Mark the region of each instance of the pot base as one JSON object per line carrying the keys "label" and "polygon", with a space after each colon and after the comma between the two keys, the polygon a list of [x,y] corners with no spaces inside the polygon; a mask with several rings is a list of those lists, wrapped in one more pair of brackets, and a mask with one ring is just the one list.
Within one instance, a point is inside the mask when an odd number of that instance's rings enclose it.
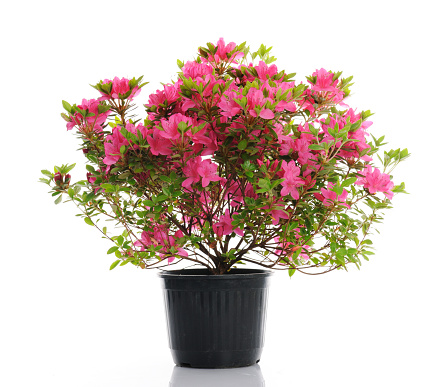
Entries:
{"label": "pot base", "polygon": [[184,351],[171,349],[172,356],[175,364],[181,367],[198,368],[213,368],[211,369],[236,368],[245,367],[253,365],[259,362],[262,350],[262,348],[234,351],[229,350],[225,351]]}

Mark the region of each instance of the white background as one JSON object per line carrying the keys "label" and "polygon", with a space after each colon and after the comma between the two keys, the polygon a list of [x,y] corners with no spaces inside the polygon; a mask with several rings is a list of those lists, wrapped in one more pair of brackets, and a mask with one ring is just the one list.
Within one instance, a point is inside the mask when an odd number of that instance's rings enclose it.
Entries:
{"label": "white background", "polygon": [[[46,186],[37,182],[41,171],[63,163],[79,163],[73,174],[74,181],[85,178],[84,160],[73,133],[67,132],[60,116],[62,98],[72,103],[98,96],[89,85],[105,78],[143,76],[149,83],[136,101],[142,105],[162,82],[169,82],[177,73],[176,59],[193,60],[197,47],[221,38],[238,43],[246,41],[256,50],[261,42],[273,47],[279,69],[297,73],[296,79],[302,81],[318,67],[355,76],[350,106],[375,112],[371,134],[386,135],[390,147],[408,147],[413,156],[395,170],[395,182],[405,181],[410,195],[397,195],[374,242],[377,253],[362,269],[316,276],[276,274],[271,287],[266,344],[259,369],[267,386],[446,386],[446,377],[442,368],[446,364],[444,210],[445,78],[444,42],[446,35],[440,1],[319,1],[315,2],[187,1],[79,1],[72,2],[40,1],[8,2],[1,11],[1,175],[0,358],[0,385],[7,387],[41,386],[50,387],[168,386],[174,367],[168,348],[160,286],[156,273],[144,271],[128,266],[109,271],[113,257],[105,254],[110,245],[81,220],[69,204],[55,206]],[[187,387],[185,380],[174,385]],[[216,387],[221,378],[213,379]]]}

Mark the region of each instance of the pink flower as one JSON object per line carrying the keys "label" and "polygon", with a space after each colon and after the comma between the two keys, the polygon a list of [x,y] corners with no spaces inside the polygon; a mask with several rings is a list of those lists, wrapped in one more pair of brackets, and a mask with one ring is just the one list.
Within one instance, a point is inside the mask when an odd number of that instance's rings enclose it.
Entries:
{"label": "pink flower", "polygon": [[312,75],[317,77],[316,79],[316,83],[313,88],[313,90],[318,91],[336,91],[336,86],[338,82],[338,80],[337,80],[333,82],[333,78],[334,74],[326,71],[324,68],[319,69],[321,70],[316,70]]}
{"label": "pink flower", "polygon": [[279,200],[281,201],[275,201],[275,203],[268,206],[262,207],[262,209],[269,209],[273,208],[272,210],[268,212],[272,219],[272,224],[275,225],[279,224],[280,219],[287,219],[289,218],[289,214],[284,209],[284,205],[283,201]]}
{"label": "pink flower", "polygon": [[[229,213],[229,209],[225,209],[225,214],[220,217],[219,222],[213,224],[213,229],[216,235],[220,237],[224,235],[230,235],[233,231],[237,234],[241,236],[245,235],[244,234],[243,231],[239,228],[238,228],[234,230],[234,228],[231,223],[233,221]],[[233,213],[237,215],[237,212]]]}
{"label": "pink flower", "polygon": [[125,145],[129,145],[128,141],[123,136],[120,131],[121,128],[118,126],[113,128],[113,132],[106,137],[104,144],[104,148],[106,156],[103,161],[106,165],[110,166],[114,164],[121,159],[122,155],[120,152],[121,146]]}
{"label": "pink flower", "polygon": [[277,67],[276,65],[272,65],[268,67],[263,61],[260,61],[258,66],[255,66],[258,76],[261,80],[265,81],[270,78],[277,74]]}
{"label": "pink flower", "polygon": [[392,191],[394,184],[390,179],[389,174],[381,173],[378,168],[373,169],[371,165],[367,165],[366,170],[359,173],[363,175],[363,177],[358,179],[355,183],[357,185],[363,185],[371,194],[375,194],[377,192],[383,192],[388,199],[392,199],[394,194]]}
{"label": "pink flower", "polygon": [[350,208],[350,206],[345,203],[346,198],[347,198],[348,193],[344,188],[341,195],[339,195],[335,192],[329,189],[334,187],[334,183],[328,183],[328,189],[323,188],[321,189],[321,193],[315,193],[314,196],[319,200],[321,200],[323,205],[328,207],[333,205],[339,202],[339,204],[348,208]]}
{"label": "pink flower", "polygon": [[147,128],[141,123],[139,123],[135,128],[135,125],[131,123],[127,123],[126,126],[126,130],[138,136],[138,132],[140,132],[142,137],[145,138],[147,138],[149,132]]}
{"label": "pink flower", "polygon": [[233,100],[235,99],[239,99],[243,96],[238,95],[236,92],[232,91],[226,91],[223,95],[223,97],[218,105],[222,110],[222,115],[230,118],[236,115],[241,111],[241,107],[238,103]]}
{"label": "pink flower", "polygon": [[[123,98],[126,93],[130,91],[129,79],[125,78],[121,78],[115,77],[113,81],[106,79],[102,82],[103,85],[112,83],[112,88],[110,94],[106,94],[101,91],[102,97],[98,100],[108,100],[112,98],[115,99]],[[134,86],[128,98],[130,100],[139,95],[141,90],[138,86]]]}
{"label": "pink flower", "polygon": [[153,137],[147,136],[147,140],[150,146],[150,149],[149,147],[151,153],[156,156],[160,154],[163,155],[170,155],[172,152],[171,145],[172,147],[171,141],[162,137],[160,133],[161,133],[159,129],[154,129],[153,133]]}
{"label": "pink flower", "polygon": [[182,184],[183,187],[190,189],[193,183],[198,183],[202,179],[202,186],[207,187],[211,181],[220,181],[220,177],[216,174],[218,168],[217,164],[212,163],[210,159],[203,160],[202,160],[200,156],[188,160],[185,167],[184,166],[183,172],[187,178]]}
{"label": "pink flower", "polygon": [[154,224],[153,231],[143,231],[141,235],[141,239],[138,240],[133,244],[138,247],[141,247],[141,251],[145,251],[147,247],[160,245],[163,246],[161,250],[159,250],[159,256],[162,260],[167,258],[169,265],[176,257],[169,251],[172,246],[177,250],[177,254],[181,256],[187,257],[188,253],[182,248],[177,244],[177,240],[183,237],[183,233],[179,230],[175,232],[174,236],[168,235],[168,231],[165,225]]}
{"label": "pink flower", "polygon": [[203,77],[208,74],[212,74],[213,68],[210,66],[204,63],[198,63],[194,61],[189,61],[182,67],[183,74],[186,78],[190,78],[194,79],[198,77]]}
{"label": "pink flower", "polygon": [[204,62],[213,62],[218,63],[221,61],[227,61],[228,63],[232,63],[243,57],[245,55],[241,52],[234,52],[231,56],[230,54],[237,45],[233,42],[226,45],[223,38],[220,38],[217,43],[217,51],[215,55],[209,55],[208,59],[204,58],[203,59]]}
{"label": "pink flower", "polygon": [[257,118],[257,114],[255,108],[261,109],[259,116],[264,119],[274,119],[274,113],[268,108],[263,108],[268,101],[272,103],[272,98],[265,98],[262,91],[253,87],[249,89],[249,90],[246,96],[247,100],[247,106],[250,115]]}
{"label": "pink flower", "polygon": [[102,132],[102,125],[106,120],[111,111],[109,110],[105,112],[100,114],[98,108],[100,103],[100,99],[91,99],[89,100],[83,99],[81,104],[76,106],[80,109],[85,110],[89,113],[93,113],[95,115],[88,117],[84,118],[81,114],[77,112],[71,117],[71,121],[67,123],[67,130],[71,130],[76,124],[79,128],[79,131],[86,133],[94,131],[97,132]]}
{"label": "pink flower", "polygon": [[113,84],[111,94],[112,98],[119,99],[121,94],[121,96],[127,93],[130,89],[129,84],[129,80],[125,78],[120,79],[116,76],[113,80]]}
{"label": "pink flower", "polygon": [[281,184],[282,186],[281,195],[285,196],[289,194],[295,199],[299,199],[299,192],[297,188],[305,184],[305,181],[299,177],[300,172],[300,168],[296,166],[294,161],[286,162],[284,161],[282,164],[282,169],[284,173],[282,177],[286,179]]}
{"label": "pink flower", "polygon": [[332,101],[336,103],[341,101],[344,95],[344,93],[336,87],[339,81],[339,80],[332,81],[334,74],[325,70],[325,69],[321,68],[320,70],[316,70],[312,75],[316,78],[316,83],[312,86],[312,90],[320,92],[329,92],[328,98],[333,100]]}
{"label": "pink flower", "polygon": [[202,161],[199,165],[197,169],[198,174],[202,177],[202,185],[203,187],[207,187],[209,185],[210,181],[218,181],[221,179],[220,178],[217,174],[218,165],[214,163],[210,162],[212,161],[208,159]]}
{"label": "pink flower", "polygon": [[198,171],[198,166],[200,165],[201,161],[201,156],[197,156],[199,157],[193,158],[188,160],[185,167],[184,166],[183,172],[187,179],[183,181],[182,186],[186,188],[190,189],[192,184],[195,183],[199,182],[201,177]]}
{"label": "pink flower", "polygon": [[149,102],[145,106],[149,108],[153,106],[157,107],[162,104],[166,103],[168,105],[176,101],[179,97],[179,86],[178,81],[175,85],[167,84],[163,86],[163,90],[157,90],[156,93],[149,95]]}
{"label": "pink flower", "polygon": [[180,139],[181,135],[179,129],[178,131],[178,126],[180,122],[185,122],[188,126],[192,126],[192,122],[191,118],[187,117],[180,113],[176,113],[169,117],[170,120],[162,119],[161,124],[164,130],[159,132],[159,135],[164,138],[172,140],[176,140]]}
{"label": "pink flower", "polygon": [[[299,253],[299,257],[305,261],[309,261],[309,256],[305,253],[310,250],[310,246],[306,245],[294,245],[293,243],[285,241],[280,242],[280,237],[275,237],[274,240],[278,245],[277,249],[273,252],[279,256],[281,255],[286,256],[291,262],[293,253],[301,248],[301,252]],[[298,227],[296,233],[296,239],[300,239],[300,235],[298,233],[300,229]]]}

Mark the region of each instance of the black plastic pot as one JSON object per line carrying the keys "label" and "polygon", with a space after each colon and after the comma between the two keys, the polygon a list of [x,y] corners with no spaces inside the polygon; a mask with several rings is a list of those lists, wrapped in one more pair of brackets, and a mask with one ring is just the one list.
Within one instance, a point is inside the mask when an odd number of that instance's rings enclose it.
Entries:
{"label": "black plastic pot", "polygon": [[242,269],[232,269],[230,274],[218,275],[210,275],[206,269],[194,269],[192,270],[183,270],[165,271],[160,273],[164,294],[169,342],[174,362],[179,366],[198,368],[232,368],[249,366],[259,362],[264,343],[264,337],[269,278],[271,272],[264,270]]}

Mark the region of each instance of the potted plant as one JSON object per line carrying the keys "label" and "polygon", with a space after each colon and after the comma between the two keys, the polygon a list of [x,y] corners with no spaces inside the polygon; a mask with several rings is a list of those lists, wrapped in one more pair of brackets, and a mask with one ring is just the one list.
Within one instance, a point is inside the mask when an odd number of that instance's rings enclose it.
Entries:
{"label": "potted plant", "polygon": [[[160,275],[163,281],[171,348],[176,364],[197,367],[233,367],[250,365],[259,360],[262,348],[269,269],[287,270],[291,277],[295,272],[320,274],[353,266],[358,267],[373,254],[370,237],[375,224],[382,220],[382,211],[391,208],[393,193],[404,192],[404,183],[394,185],[390,173],[397,164],[409,155],[407,149],[390,150],[381,157],[377,155],[385,136],[369,139],[370,111],[355,111],[346,104],[352,77],[342,78],[340,73],[319,69],[307,78],[306,84],[293,82],[294,75],[278,70],[268,48],[263,45],[254,53],[244,44],[226,43],[222,40],[199,48],[196,60],[179,63],[178,79],[152,94],[145,106],[147,114],[143,122],[133,117],[134,100],[144,85],[142,78],[103,80],[93,86],[100,96],[72,105],[63,101],[68,130],[75,129],[87,161],[87,179],[73,183],[69,174],[74,164],[55,167],[53,172],[42,170],[57,205],[65,198],[77,206],[83,219],[112,243],[107,253],[116,257],[110,268],[131,264],[144,269],[174,267],[186,262],[203,268],[163,271]],[[114,221],[113,231],[103,226],[102,219]],[[374,166],[374,155],[382,162],[383,170]],[[261,270],[249,268],[253,264],[260,266]]]}

